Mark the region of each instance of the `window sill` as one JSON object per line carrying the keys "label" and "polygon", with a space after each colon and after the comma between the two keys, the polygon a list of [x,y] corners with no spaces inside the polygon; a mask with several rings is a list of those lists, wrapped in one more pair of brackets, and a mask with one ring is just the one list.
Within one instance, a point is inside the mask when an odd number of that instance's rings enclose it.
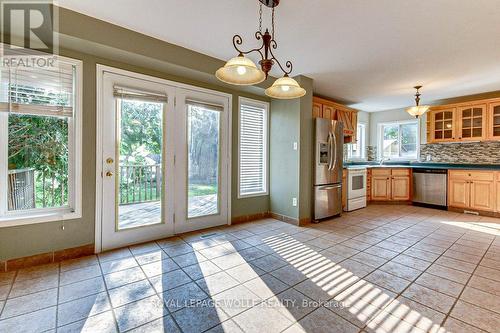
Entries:
{"label": "window sill", "polygon": [[237,199],[242,199],[258,197],[264,196],[268,196],[270,194],[267,192],[261,192],[259,193],[250,194],[242,195],[238,195]]}
{"label": "window sill", "polygon": [[40,212],[29,214],[11,214],[0,217],[0,228],[6,227],[10,227],[26,225],[42,223],[59,221],[63,221],[77,219],[82,217],[81,213],[77,212],[72,212],[69,210],[57,210],[59,211],[45,212],[47,213]]}

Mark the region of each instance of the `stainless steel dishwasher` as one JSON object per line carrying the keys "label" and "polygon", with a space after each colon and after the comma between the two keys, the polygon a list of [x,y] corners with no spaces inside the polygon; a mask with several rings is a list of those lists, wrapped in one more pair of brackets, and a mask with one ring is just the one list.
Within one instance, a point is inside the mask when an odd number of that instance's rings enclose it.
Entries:
{"label": "stainless steel dishwasher", "polygon": [[413,203],[419,205],[432,207],[446,209],[447,205],[447,170],[440,169],[414,168],[413,171]]}

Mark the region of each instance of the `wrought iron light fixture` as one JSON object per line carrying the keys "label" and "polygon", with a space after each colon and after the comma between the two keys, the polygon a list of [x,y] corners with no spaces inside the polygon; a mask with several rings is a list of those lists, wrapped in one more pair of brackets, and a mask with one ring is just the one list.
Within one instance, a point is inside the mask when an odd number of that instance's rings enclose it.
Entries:
{"label": "wrought iron light fixture", "polygon": [[[239,52],[238,56],[231,59],[221,68],[216,73],[216,77],[220,80],[227,83],[237,85],[251,85],[260,83],[266,79],[274,64],[277,64],[284,74],[281,78],[277,79],[265,92],[269,97],[281,99],[289,99],[303,97],[307,92],[298,84],[299,83],[288,75],[292,72],[293,67],[292,63],[288,60],[283,67],[272,51],[278,48],[275,39],[275,7],[279,5],[280,0],[260,0],[259,21],[259,30],[255,33],[255,37],[258,41],[262,41],[261,46],[247,51],[243,51],[238,47],[244,43],[240,35],[233,35],[233,47]],[[268,29],[262,32],[262,6],[264,5],[272,9],[272,21],[271,34]],[[257,68],[253,61],[246,57],[246,55],[254,52],[260,54],[261,59],[259,62],[261,69]]]}
{"label": "wrought iron light fixture", "polygon": [[415,86],[416,92],[415,97],[416,106],[411,107],[405,110],[413,117],[418,118],[426,112],[427,112],[430,107],[431,106],[424,105],[420,105],[420,98],[421,94],[419,93],[419,89],[423,87],[421,86]]}

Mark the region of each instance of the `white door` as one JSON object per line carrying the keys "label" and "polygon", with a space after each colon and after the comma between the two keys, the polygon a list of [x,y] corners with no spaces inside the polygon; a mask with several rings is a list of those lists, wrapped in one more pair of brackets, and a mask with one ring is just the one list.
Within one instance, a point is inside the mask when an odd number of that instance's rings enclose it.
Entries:
{"label": "white door", "polygon": [[100,206],[101,214],[100,231],[100,244],[96,237],[97,250],[106,250],[166,237],[179,233],[196,230],[228,223],[229,192],[229,142],[230,97],[226,95],[176,87],[166,81],[117,70],[120,74],[105,71],[102,76],[100,105],[101,151],[102,184],[97,190],[102,192]]}
{"label": "white door", "polygon": [[179,233],[221,225],[228,223],[228,210],[229,200],[228,195],[229,177],[228,162],[228,151],[229,105],[230,99],[224,96],[185,89],[177,89],[176,93],[178,124],[176,136],[178,141],[176,145],[176,176],[175,233]]}
{"label": "white door", "polygon": [[173,178],[174,172],[174,131],[175,125],[174,98],[175,88],[150,81],[104,72],[102,85],[103,93],[102,104],[102,233],[102,250],[106,250],[168,236],[173,234],[174,184]]}

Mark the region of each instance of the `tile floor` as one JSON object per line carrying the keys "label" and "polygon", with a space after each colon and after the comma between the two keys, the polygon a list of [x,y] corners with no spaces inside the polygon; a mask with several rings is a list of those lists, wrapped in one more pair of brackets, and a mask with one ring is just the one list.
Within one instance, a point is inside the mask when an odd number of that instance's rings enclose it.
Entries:
{"label": "tile floor", "polygon": [[432,332],[498,332],[500,327],[500,220],[408,206],[370,206],[363,210],[344,214],[341,218],[301,228],[270,219],[171,238],[65,262],[0,274],[0,332],[205,332]]}

